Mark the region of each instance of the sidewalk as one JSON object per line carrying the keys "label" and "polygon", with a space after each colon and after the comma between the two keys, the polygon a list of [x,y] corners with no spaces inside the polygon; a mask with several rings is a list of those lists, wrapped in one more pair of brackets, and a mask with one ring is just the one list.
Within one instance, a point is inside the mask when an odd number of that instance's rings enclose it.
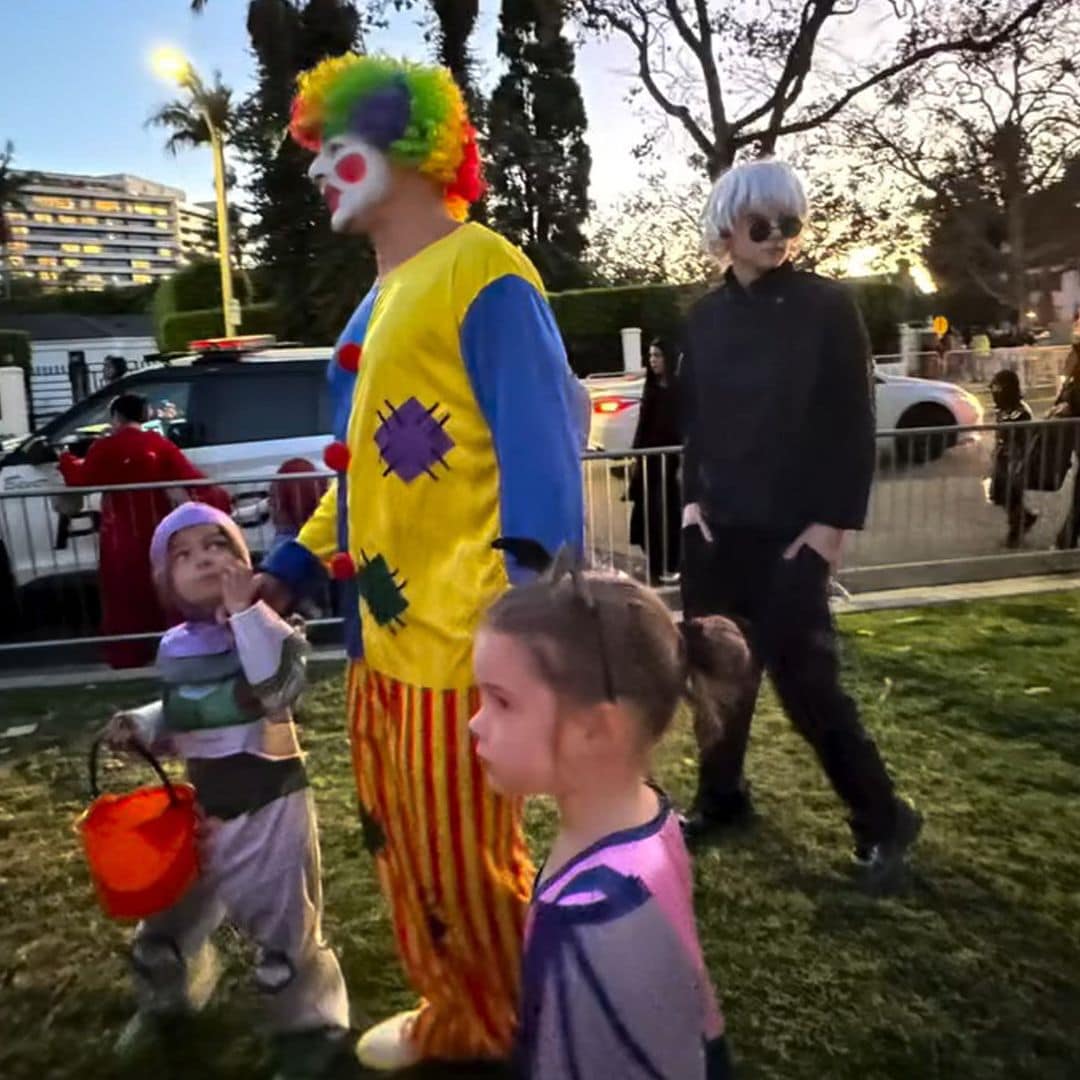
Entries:
{"label": "sidewalk", "polygon": [[[855,613],[940,605],[952,603],[1019,597],[1080,589],[1080,574],[1054,574],[950,585],[938,585],[860,593],[834,600],[832,607],[838,615]],[[152,667],[115,671],[101,664],[63,666],[24,675],[0,676],[0,691],[42,688],[44,682],[50,687],[106,685],[116,683],[153,680],[156,676]],[[344,650],[338,647],[324,647],[313,651],[309,660],[314,664],[345,662]],[[678,592],[672,588],[665,597],[677,612]]]}

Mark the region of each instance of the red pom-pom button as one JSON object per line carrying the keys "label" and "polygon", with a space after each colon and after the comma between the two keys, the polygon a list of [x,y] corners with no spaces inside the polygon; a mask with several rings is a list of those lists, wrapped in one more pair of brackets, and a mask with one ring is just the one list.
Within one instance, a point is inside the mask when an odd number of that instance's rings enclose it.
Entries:
{"label": "red pom-pom button", "polygon": [[358,371],[360,364],[362,352],[361,346],[355,343],[345,343],[337,351],[336,359],[339,365],[345,370],[349,372],[354,373]]}
{"label": "red pom-pom button", "polygon": [[329,564],[330,574],[334,580],[343,581],[353,578],[356,574],[356,565],[351,555],[347,552],[337,552],[331,558]]}
{"label": "red pom-pom button", "polygon": [[343,473],[347,471],[351,457],[351,453],[347,445],[339,441],[334,441],[327,445],[323,454],[323,459],[327,468],[336,473]]}

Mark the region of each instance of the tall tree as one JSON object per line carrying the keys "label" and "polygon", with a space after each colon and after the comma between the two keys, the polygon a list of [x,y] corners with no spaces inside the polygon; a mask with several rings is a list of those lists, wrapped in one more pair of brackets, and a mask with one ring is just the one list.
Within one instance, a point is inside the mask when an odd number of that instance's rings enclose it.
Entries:
{"label": "tall tree", "polygon": [[[933,59],[950,55],[971,58],[993,52],[1024,26],[1053,9],[1067,6],[1070,0],[750,0],[737,5],[724,0],[572,0],[585,25],[602,36],[613,36],[629,44],[635,58],[639,85],[665,117],[676,122],[691,139],[697,160],[712,177],[731,165],[741,152],[773,153],[780,138],[812,131],[833,120],[856,99]],[[855,30],[851,16],[864,16],[863,33],[874,16],[877,35],[897,40],[888,55],[863,41],[863,53],[874,59],[843,64],[837,57],[846,31]]]}
{"label": "tall tree", "polygon": [[449,69],[463,92],[474,122],[479,122],[482,114],[482,103],[475,84],[473,59],[468,44],[475,27],[479,10],[479,0],[429,0],[437,21],[436,45],[439,62]]}
{"label": "tall tree", "polygon": [[917,86],[904,82],[875,112],[854,116],[848,125],[850,142],[917,189],[916,205],[926,216],[930,235],[925,258],[941,282],[956,288],[975,287],[1016,313],[1022,324],[1043,271],[1080,259],[1080,74],[1072,47],[1080,30],[1080,14],[1069,11],[1027,26],[997,52],[961,63],[940,62],[924,72]]}
{"label": "tall tree", "polygon": [[563,0],[502,0],[498,48],[508,67],[490,99],[488,122],[492,219],[497,228],[523,248],[536,263],[549,286],[556,289],[582,285],[588,276],[582,260],[587,244],[582,228],[590,213],[588,190],[591,159],[585,139],[587,121],[579,86],[575,78],[573,48],[564,35]]}
{"label": "tall tree", "polygon": [[11,296],[7,248],[11,238],[11,228],[7,215],[9,211],[26,212],[26,205],[24,192],[29,185],[35,182],[36,174],[15,171],[12,167],[14,156],[14,145],[9,139],[0,153],[0,280],[5,298]]}
{"label": "tall tree", "polygon": [[[330,230],[328,211],[307,176],[311,155],[285,137],[297,74],[324,58],[357,48],[364,28],[374,25],[386,5],[380,0],[365,5],[363,17],[350,0],[251,0],[248,6],[247,27],[258,70],[257,87],[241,108],[234,140],[251,169],[249,189],[253,219],[249,232],[264,268],[259,278],[269,286],[283,313],[283,333],[291,339],[324,342],[333,339],[374,278],[374,261],[369,245],[355,238],[335,236]],[[207,0],[191,0],[194,11],[205,7]]]}

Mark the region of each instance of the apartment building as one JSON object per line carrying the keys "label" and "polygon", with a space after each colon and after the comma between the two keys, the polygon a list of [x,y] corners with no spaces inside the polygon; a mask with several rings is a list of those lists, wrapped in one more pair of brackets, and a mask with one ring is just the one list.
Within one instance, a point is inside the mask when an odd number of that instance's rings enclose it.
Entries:
{"label": "apartment building", "polygon": [[185,202],[178,205],[178,233],[181,258],[187,263],[199,259],[212,259],[217,257],[217,247],[216,230],[217,216],[214,202],[189,203]]}
{"label": "apartment building", "polygon": [[7,271],[14,277],[32,277],[47,286],[98,289],[108,286],[148,284],[173,272],[181,261],[179,207],[187,199],[183,191],[129,175],[87,176],[44,172],[22,191],[27,210],[7,212],[11,235],[7,250]]}

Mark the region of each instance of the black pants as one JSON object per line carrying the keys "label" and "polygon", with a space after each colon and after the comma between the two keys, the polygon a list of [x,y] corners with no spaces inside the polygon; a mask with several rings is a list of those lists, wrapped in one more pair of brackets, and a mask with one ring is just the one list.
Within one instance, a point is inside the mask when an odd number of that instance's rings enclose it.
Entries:
{"label": "black pants", "polygon": [[1078,451],[1074,465],[1074,470],[1073,484],[1069,510],[1059,532],[1056,543],[1060,549],[1069,549],[1077,547],[1080,540],[1080,451]]}
{"label": "black pants", "polygon": [[787,541],[738,530],[714,530],[714,543],[708,543],[696,527],[684,532],[682,587],[685,617],[724,614],[742,623],[757,663],[754,684],[741,707],[729,712],[722,727],[701,749],[699,811],[718,816],[740,799],[744,787],[743,766],[762,670],[768,671],[789,720],[814,749],[836,793],[849,807],[852,830],[859,840],[872,842],[889,838],[894,828],[896,803],[893,786],[874,742],[863,728],[854,701],[841,689],[837,635],[828,604],[829,567],[817,553],[805,546],[791,562],[782,558]]}

